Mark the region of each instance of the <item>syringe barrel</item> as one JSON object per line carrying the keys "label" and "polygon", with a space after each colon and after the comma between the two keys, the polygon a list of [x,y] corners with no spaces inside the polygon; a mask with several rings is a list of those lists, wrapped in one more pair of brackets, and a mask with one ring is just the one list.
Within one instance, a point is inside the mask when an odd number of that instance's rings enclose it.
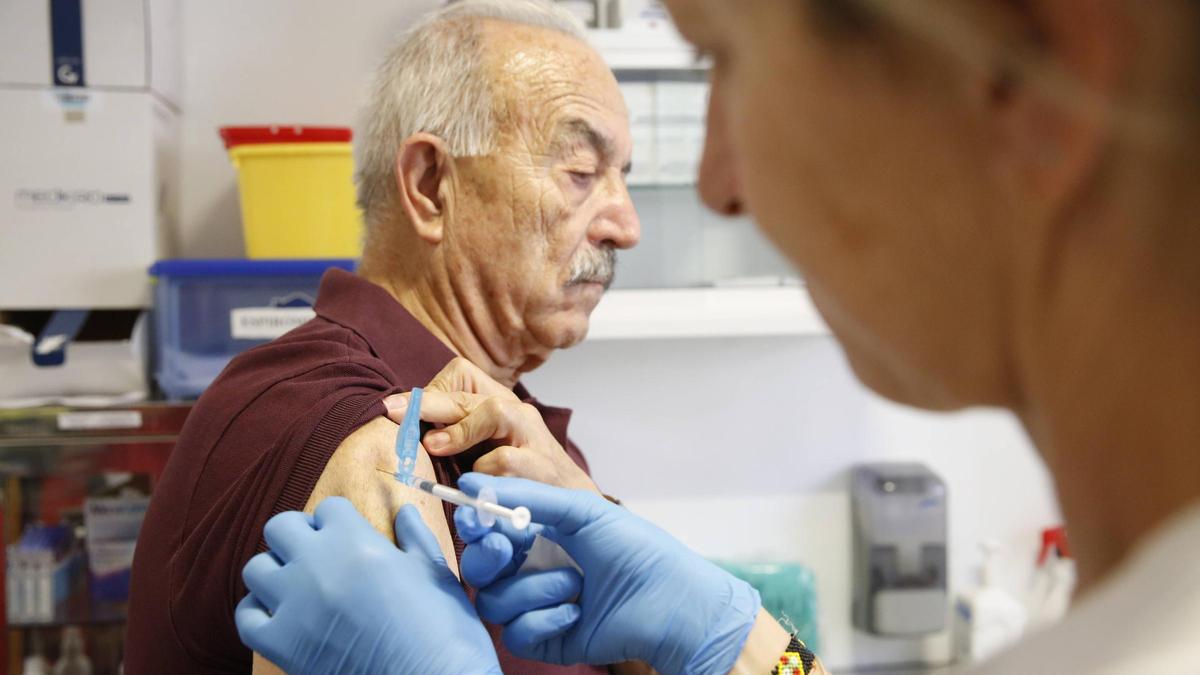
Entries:
{"label": "syringe barrel", "polygon": [[[481,499],[474,498],[461,491],[430,480],[414,476],[409,476],[406,482],[410,485],[450,503],[474,508],[478,512],[489,514],[509,520],[518,529],[523,529],[529,525],[530,521],[529,511],[523,508],[511,509],[495,503],[494,497]],[[482,523],[488,519],[481,519]]]}

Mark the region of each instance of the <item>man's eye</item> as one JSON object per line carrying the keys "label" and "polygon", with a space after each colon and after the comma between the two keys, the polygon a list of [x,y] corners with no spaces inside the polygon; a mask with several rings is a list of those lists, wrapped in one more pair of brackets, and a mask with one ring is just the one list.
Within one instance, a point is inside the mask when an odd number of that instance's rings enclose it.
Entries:
{"label": "man's eye", "polygon": [[589,187],[596,178],[596,173],[589,171],[584,171],[572,170],[568,172],[574,184],[579,187]]}

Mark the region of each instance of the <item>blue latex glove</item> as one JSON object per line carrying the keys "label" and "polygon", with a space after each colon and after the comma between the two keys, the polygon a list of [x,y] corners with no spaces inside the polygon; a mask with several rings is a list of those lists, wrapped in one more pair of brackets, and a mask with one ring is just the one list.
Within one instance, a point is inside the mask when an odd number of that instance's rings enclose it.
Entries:
{"label": "blue latex glove", "polygon": [[320,503],[313,517],[297,512],[280,513],[267,522],[263,533],[271,552],[255,555],[242,570],[249,593],[237,606],[235,619],[242,642],[292,675],[392,673],[501,673],[492,642],[454,574],[449,569],[436,540],[414,507],[405,505],[394,519],[398,548],[378,533],[345,498],[331,497]]}
{"label": "blue latex glove", "polygon": [[[472,577],[485,580],[489,573],[499,579],[481,589],[475,603],[483,619],[504,625],[503,642],[517,656],[559,664],[584,663],[601,665],[629,660],[645,661],[661,673],[726,673],[735,665],[762,603],[755,589],[699,556],[656,526],[592,493],[556,488],[527,480],[468,473],[459,480],[459,488],[473,495],[483,486],[492,486],[504,506],[528,506],[535,521],[545,526],[542,534],[563,547],[583,570],[582,588],[576,604],[562,601],[579,591],[579,576],[574,570],[564,569],[504,576],[513,563],[492,552],[474,552],[475,559],[492,561],[472,568]],[[490,533],[468,544],[468,551],[491,539],[493,547],[503,548]],[[518,552],[523,545],[519,539],[511,549]]]}
{"label": "blue latex glove", "polygon": [[463,580],[476,588],[482,588],[492,583],[496,578],[513,574],[523,563],[536,538],[544,529],[542,525],[533,522],[526,529],[516,530],[507,519],[499,518],[492,527],[481,525],[474,508],[460,507],[455,510],[454,517],[457,536],[468,545],[463,551],[460,561],[460,570]]}

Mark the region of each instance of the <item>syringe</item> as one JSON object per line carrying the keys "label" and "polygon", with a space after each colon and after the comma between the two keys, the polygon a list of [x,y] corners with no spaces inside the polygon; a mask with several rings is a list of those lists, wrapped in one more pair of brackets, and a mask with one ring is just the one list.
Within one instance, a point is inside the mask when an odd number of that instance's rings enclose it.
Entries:
{"label": "syringe", "polygon": [[511,509],[500,505],[494,490],[489,487],[482,488],[477,497],[472,497],[459,490],[415,475],[398,472],[389,472],[383,469],[377,469],[382,472],[387,473],[402,483],[443,500],[461,506],[468,506],[475,509],[480,523],[486,527],[491,527],[498,517],[506,519],[518,530],[527,528],[531,522],[531,513],[525,506],[519,506]]}

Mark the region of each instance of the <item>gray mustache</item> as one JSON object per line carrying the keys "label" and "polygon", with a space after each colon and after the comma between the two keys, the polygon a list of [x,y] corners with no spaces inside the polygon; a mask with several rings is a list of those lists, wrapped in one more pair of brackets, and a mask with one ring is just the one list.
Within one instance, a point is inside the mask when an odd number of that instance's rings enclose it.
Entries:
{"label": "gray mustache", "polygon": [[586,248],[578,254],[571,264],[570,274],[568,285],[589,282],[601,283],[606,290],[611,284],[615,275],[616,259],[616,250],[610,246],[605,246],[600,248]]}

